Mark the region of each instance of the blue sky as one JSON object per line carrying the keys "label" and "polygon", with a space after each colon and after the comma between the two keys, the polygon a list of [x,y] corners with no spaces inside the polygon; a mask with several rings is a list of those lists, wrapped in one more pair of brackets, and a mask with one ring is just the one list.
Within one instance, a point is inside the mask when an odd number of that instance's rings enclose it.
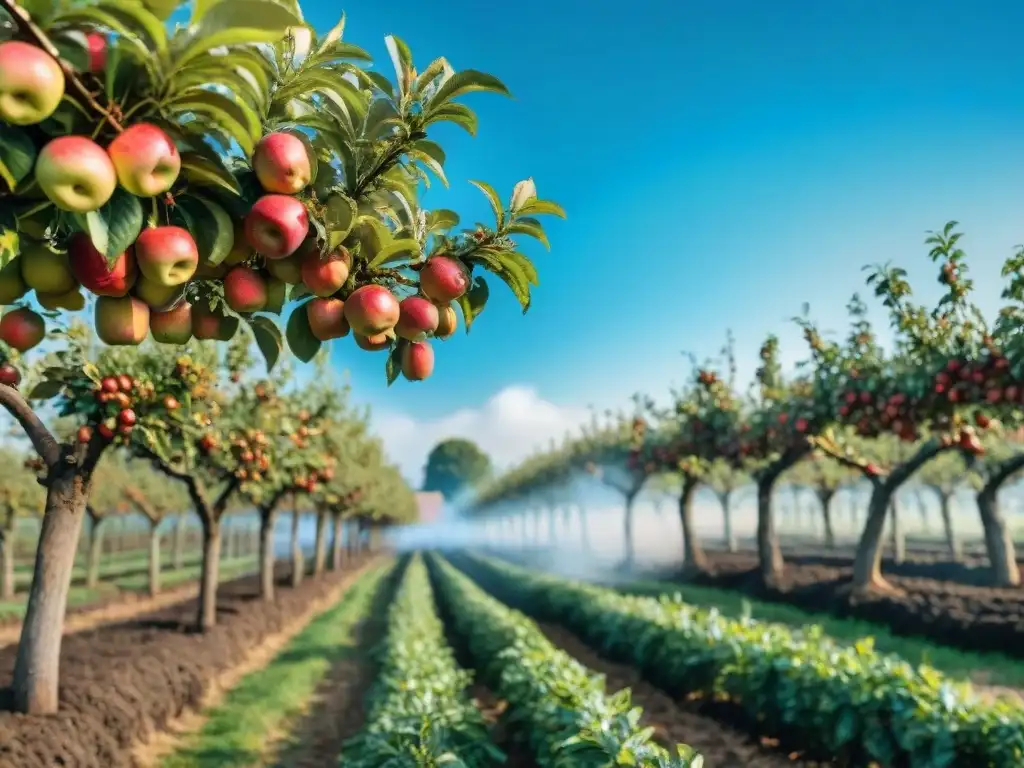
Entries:
{"label": "blue sky", "polygon": [[[383,388],[382,359],[336,341],[335,364],[351,369],[356,391],[379,407],[435,418],[460,407],[476,407],[507,384],[530,384],[546,399],[564,405],[620,404],[639,388],[658,393],[684,374],[682,349],[712,355],[732,327],[747,374],[765,332],[782,333],[792,359],[800,352],[788,320],[806,299],[825,328],[843,329],[845,300],[863,283],[862,265],[890,259],[911,266],[926,296],[933,293],[923,234],[953,218],[962,222],[980,294],[993,306],[998,294],[998,266],[1024,236],[1024,83],[1019,73],[1018,30],[1024,27],[1024,7],[1008,2],[682,2],[642,0],[625,5],[524,0],[505,9],[469,0],[392,0],[386,7],[366,2],[348,4],[347,38],[370,49],[382,71],[391,73],[382,38],[392,32],[408,42],[421,69],[436,55],[446,55],[455,67],[488,70],[506,81],[516,100],[473,94],[467,100],[480,114],[481,131],[474,140],[454,129],[437,132],[448,149],[450,188],[426,199],[459,210],[470,223],[486,215],[486,205],[466,179],[484,178],[506,193],[518,179],[533,175],[541,195],[563,203],[570,219],[550,221],[552,253],[531,246],[542,276],[531,311],[524,318],[503,286],[492,283],[492,302],[471,333],[437,345],[437,374],[426,383]],[[335,21],[335,4],[306,2],[307,19],[323,30]]]}

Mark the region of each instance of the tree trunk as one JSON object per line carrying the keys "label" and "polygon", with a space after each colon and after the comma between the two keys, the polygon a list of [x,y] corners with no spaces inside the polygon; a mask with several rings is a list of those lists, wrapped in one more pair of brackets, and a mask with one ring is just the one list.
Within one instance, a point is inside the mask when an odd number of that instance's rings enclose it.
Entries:
{"label": "tree trunk", "polygon": [[326,523],[327,514],[325,509],[318,509],[316,516],[315,549],[314,566],[313,572],[316,577],[324,572],[326,559]]}
{"label": "tree trunk", "polygon": [[202,543],[203,551],[199,606],[197,621],[198,628],[202,631],[206,631],[216,626],[217,616],[217,591],[219,583],[219,565],[221,549],[221,525],[219,520],[203,520],[203,539]]}
{"label": "tree trunk", "polygon": [[824,544],[827,549],[835,549],[835,538],[832,514],[831,503],[836,491],[827,489],[821,489],[818,493],[822,514],[822,519],[824,531]]}
{"label": "tree trunk", "polygon": [[990,483],[977,494],[977,503],[984,532],[986,547],[992,572],[992,585],[1002,587],[1019,586],[1021,582],[1019,570],[1016,560],[1013,537],[998,506],[997,494],[999,486]]}
{"label": "tree trunk", "polygon": [[148,584],[150,596],[155,596],[159,594],[160,590],[161,541],[159,533],[159,521],[150,521],[149,542],[149,560],[148,564],[149,568]]}
{"label": "tree trunk", "polygon": [[728,490],[717,493],[721,505],[723,516],[723,531],[727,551],[733,553],[737,551],[737,543],[733,526],[732,516],[731,491]]}
{"label": "tree trunk", "polygon": [[187,530],[186,527],[187,520],[185,514],[179,514],[175,525],[172,548],[172,562],[174,570],[179,571],[184,568],[184,563],[185,543]]}
{"label": "tree trunk", "polygon": [[17,711],[29,714],[54,714],[58,711],[60,656],[64,621],[76,550],[88,497],[89,473],[82,471],[79,465],[70,466],[58,463],[52,466],[33,575],[13,676],[14,703]]}
{"label": "tree trunk", "polygon": [[259,573],[260,579],[260,597],[267,602],[275,600],[275,531],[276,513],[273,507],[260,509]]}
{"label": "tree trunk", "polygon": [[301,518],[299,510],[293,507],[291,530],[291,552],[292,568],[291,583],[292,587],[298,587],[302,582],[304,576],[305,564],[299,536],[299,530]]}
{"label": "tree trunk", "polygon": [[894,564],[899,565],[905,562],[906,547],[905,546],[905,537],[897,499],[893,498],[890,504],[890,513],[891,525],[890,530]]}
{"label": "tree trunk", "polygon": [[332,547],[331,570],[340,571],[343,566],[342,562],[344,539],[344,520],[340,512],[334,514],[333,519],[333,532]]}
{"label": "tree trunk", "polygon": [[86,579],[85,586],[90,589],[96,588],[99,581],[99,573],[102,557],[103,529],[104,519],[95,515],[90,512],[89,545],[87,558]]}
{"label": "tree trunk", "polygon": [[624,527],[623,531],[625,552],[624,562],[624,566],[627,570],[632,568],[634,560],[633,518],[635,494],[631,493],[626,496],[624,516]]}
{"label": "tree trunk", "polygon": [[962,545],[956,534],[952,519],[951,500],[953,495],[938,487],[932,487],[938,496],[940,506],[940,510],[943,526],[945,539],[950,558],[955,562],[960,562],[962,559]]}
{"label": "tree trunk", "polygon": [[772,499],[775,482],[783,470],[772,467],[757,481],[758,516],[757,527],[757,542],[760,571],[763,582],[767,585],[777,584],[783,576],[784,563],[772,513]]}
{"label": "tree trunk", "polygon": [[693,523],[693,496],[698,484],[696,479],[689,476],[684,476],[681,492],[678,501],[679,512],[682,530],[684,547],[684,572],[690,574],[707,570],[707,559],[696,534]]}
{"label": "tree trunk", "polygon": [[0,600],[9,600],[13,598],[15,593],[15,515],[10,511],[8,518],[4,521],[4,525],[0,532]]}

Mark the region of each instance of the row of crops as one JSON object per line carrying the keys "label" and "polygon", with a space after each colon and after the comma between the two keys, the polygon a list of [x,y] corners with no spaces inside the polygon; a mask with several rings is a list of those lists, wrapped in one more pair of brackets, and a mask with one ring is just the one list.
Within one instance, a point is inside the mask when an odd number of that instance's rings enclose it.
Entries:
{"label": "row of crops", "polygon": [[746,619],[734,620],[684,604],[679,598],[627,596],[609,589],[526,570],[495,559],[465,555],[448,560],[434,554],[412,558],[400,576],[380,654],[378,678],[370,694],[367,726],[346,748],[343,759],[353,766],[442,765],[489,766],[501,764],[505,755],[486,737],[488,728],[469,692],[472,677],[455,659],[474,669],[477,679],[508,704],[503,724],[540,766],[701,766],[704,760],[689,746],[660,744],[625,690],[611,694],[601,677],[550,642],[535,620],[564,626],[607,657],[631,665],[678,700],[726,714],[752,732],[779,739],[784,748],[802,751],[803,756],[845,766],[1013,766],[1024,762],[1024,712],[1007,702],[982,703],[966,685],[874,650],[870,640],[843,646],[813,627],[803,631]]}

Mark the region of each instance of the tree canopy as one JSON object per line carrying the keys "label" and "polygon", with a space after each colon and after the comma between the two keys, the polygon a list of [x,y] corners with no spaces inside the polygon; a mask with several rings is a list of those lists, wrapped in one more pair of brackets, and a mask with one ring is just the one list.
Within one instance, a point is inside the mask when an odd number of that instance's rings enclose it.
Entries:
{"label": "tree canopy", "polygon": [[428,456],[422,490],[427,492],[434,491],[442,493],[446,500],[450,500],[464,490],[475,488],[480,482],[489,478],[492,472],[491,458],[471,441],[459,438],[451,438],[438,443],[432,450]]}

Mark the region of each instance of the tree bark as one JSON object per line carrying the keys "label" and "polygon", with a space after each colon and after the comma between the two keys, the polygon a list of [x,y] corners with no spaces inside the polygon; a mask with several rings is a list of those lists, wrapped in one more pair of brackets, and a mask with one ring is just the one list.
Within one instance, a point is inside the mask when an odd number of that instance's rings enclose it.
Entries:
{"label": "tree bark", "polygon": [[902,526],[902,521],[898,502],[896,498],[893,498],[890,503],[890,515],[891,525],[890,530],[894,564],[899,565],[905,562],[905,557],[906,551],[904,530]]}
{"label": "tree bark", "polygon": [[954,562],[960,562],[962,558],[962,544],[956,534],[952,518],[951,501],[953,495],[940,487],[932,486],[938,497],[945,538],[949,555]]}
{"label": "tree bark", "polygon": [[219,519],[203,519],[203,556],[200,586],[200,596],[197,623],[201,631],[208,631],[216,625],[217,617],[217,591],[219,583],[219,568],[221,548],[221,524]]}
{"label": "tree bark", "polygon": [[180,571],[184,566],[184,558],[186,531],[186,518],[183,513],[178,515],[175,525],[172,548],[172,561],[173,567],[176,571]]}
{"label": "tree bark", "polygon": [[260,588],[260,596],[263,601],[270,602],[275,599],[275,547],[274,534],[276,518],[276,504],[269,507],[263,507],[259,508],[260,520],[259,562]]}
{"label": "tree bark", "polygon": [[149,543],[149,569],[148,584],[150,596],[155,596],[159,594],[160,590],[161,542],[159,531],[160,520],[150,520]]}
{"label": "tree bark", "polygon": [[707,559],[696,534],[693,523],[693,497],[698,484],[697,478],[684,474],[678,505],[684,544],[684,572],[688,574],[706,571],[707,567]]}
{"label": "tree bark", "polygon": [[314,576],[319,576],[324,572],[326,560],[326,533],[327,511],[321,508],[317,510],[316,519],[314,568],[313,570]]}
{"label": "tree bark", "polygon": [[344,520],[340,512],[333,513],[333,529],[332,548],[331,569],[335,571],[340,571],[343,566],[342,559],[343,555],[344,535]]}
{"label": "tree bark", "polygon": [[1021,581],[1015,553],[1015,547],[1012,534],[1008,529],[998,503],[998,493],[1003,484],[1024,467],[1024,454],[1018,454],[1000,464],[996,471],[989,477],[985,485],[977,495],[977,502],[992,574],[992,583],[996,586],[1018,586]]}
{"label": "tree bark", "polygon": [[836,491],[829,489],[819,489],[818,496],[821,507],[824,533],[824,542],[826,549],[835,549],[836,546],[832,514],[831,503]]}
{"label": "tree bark", "polygon": [[732,520],[731,490],[725,490],[717,493],[723,513],[723,531],[727,552],[733,553],[737,551],[737,543]]}
{"label": "tree bark", "polygon": [[761,578],[765,585],[775,585],[782,579],[784,571],[784,562],[774,522],[772,498],[775,485],[782,473],[802,459],[810,450],[810,446],[800,446],[788,450],[773,463],[764,469],[757,479],[758,518],[757,525],[757,544]]}
{"label": "tree bark", "polygon": [[102,551],[104,518],[96,515],[92,508],[87,506],[87,512],[90,519],[89,536],[89,544],[87,557],[86,580],[85,586],[90,589],[96,588],[99,581],[99,571],[102,558]]}
{"label": "tree bark", "polygon": [[304,577],[305,565],[304,558],[300,542],[299,532],[301,517],[297,506],[293,507],[291,527],[291,554],[292,568],[291,583],[292,587],[298,587],[302,582]]}

